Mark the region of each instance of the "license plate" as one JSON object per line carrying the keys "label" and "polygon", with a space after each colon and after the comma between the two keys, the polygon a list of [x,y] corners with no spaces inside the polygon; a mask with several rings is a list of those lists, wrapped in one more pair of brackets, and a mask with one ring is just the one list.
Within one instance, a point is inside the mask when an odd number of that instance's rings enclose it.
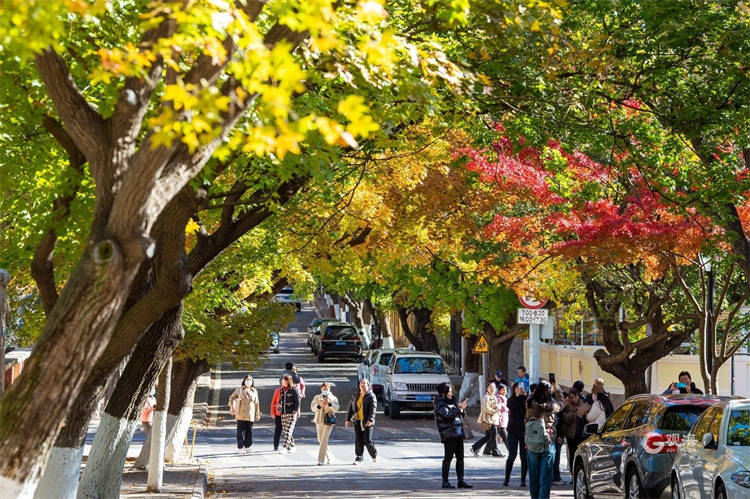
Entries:
{"label": "license plate", "polygon": [[416,397],[416,401],[430,401],[432,400],[432,396],[428,395],[417,395]]}
{"label": "license plate", "polygon": [[345,346],[346,344],[346,342],[344,341],[336,341],[335,344],[337,346]]}

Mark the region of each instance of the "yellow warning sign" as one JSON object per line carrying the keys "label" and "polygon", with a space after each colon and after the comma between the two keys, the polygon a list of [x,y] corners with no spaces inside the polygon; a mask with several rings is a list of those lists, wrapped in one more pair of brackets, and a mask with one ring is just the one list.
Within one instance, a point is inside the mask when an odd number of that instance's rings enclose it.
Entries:
{"label": "yellow warning sign", "polygon": [[481,335],[472,349],[472,353],[477,354],[481,354],[488,353],[488,343],[484,335]]}

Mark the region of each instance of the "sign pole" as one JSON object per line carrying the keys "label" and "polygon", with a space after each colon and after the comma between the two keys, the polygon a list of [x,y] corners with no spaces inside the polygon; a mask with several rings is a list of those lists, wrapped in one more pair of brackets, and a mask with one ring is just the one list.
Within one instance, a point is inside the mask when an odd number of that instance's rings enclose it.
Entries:
{"label": "sign pole", "polygon": [[483,396],[485,390],[488,383],[488,354],[486,353],[481,354],[482,360],[483,383],[480,392]]}
{"label": "sign pole", "polygon": [[529,371],[531,383],[537,383],[540,375],[540,330],[541,326],[538,324],[530,324],[529,360],[530,360]]}

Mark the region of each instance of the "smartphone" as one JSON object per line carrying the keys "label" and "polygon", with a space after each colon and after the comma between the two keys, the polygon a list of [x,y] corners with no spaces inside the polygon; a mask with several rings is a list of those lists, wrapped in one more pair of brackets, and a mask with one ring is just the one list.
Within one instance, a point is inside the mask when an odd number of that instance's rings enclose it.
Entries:
{"label": "smartphone", "polygon": [[675,384],[676,388],[681,389],[683,389],[687,387],[686,383],[679,382]]}
{"label": "smartphone", "polygon": [[551,383],[555,383],[555,374],[553,373],[549,373],[549,382]]}

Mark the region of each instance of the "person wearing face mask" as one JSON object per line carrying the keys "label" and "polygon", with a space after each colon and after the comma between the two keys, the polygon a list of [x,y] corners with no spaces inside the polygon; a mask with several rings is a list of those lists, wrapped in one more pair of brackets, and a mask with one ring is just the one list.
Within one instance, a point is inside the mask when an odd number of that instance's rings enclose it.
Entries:
{"label": "person wearing face mask", "polygon": [[236,389],[229,399],[230,414],[234,415],[237,423],[237,443],[240,454],[246,454],[250,451],[252,444],[252,435],[253,423],[260,419],[260,407],[258,395],[252,376],[246,375],[240,388]]}
{"label": "person wearing face mask", "polygon": [[332,456],[328,447],[328,441],[335,422],[335,414],[339,409],[339,400],[330,392],[330,383],[324,381],[321,385],[321,393],[315,396],[311,403],[311,409],[314,415],[314,422],[316,426],[317,434],[317,438],[320,445],[318,456],[318,465],[326,465],[331,463]]}

